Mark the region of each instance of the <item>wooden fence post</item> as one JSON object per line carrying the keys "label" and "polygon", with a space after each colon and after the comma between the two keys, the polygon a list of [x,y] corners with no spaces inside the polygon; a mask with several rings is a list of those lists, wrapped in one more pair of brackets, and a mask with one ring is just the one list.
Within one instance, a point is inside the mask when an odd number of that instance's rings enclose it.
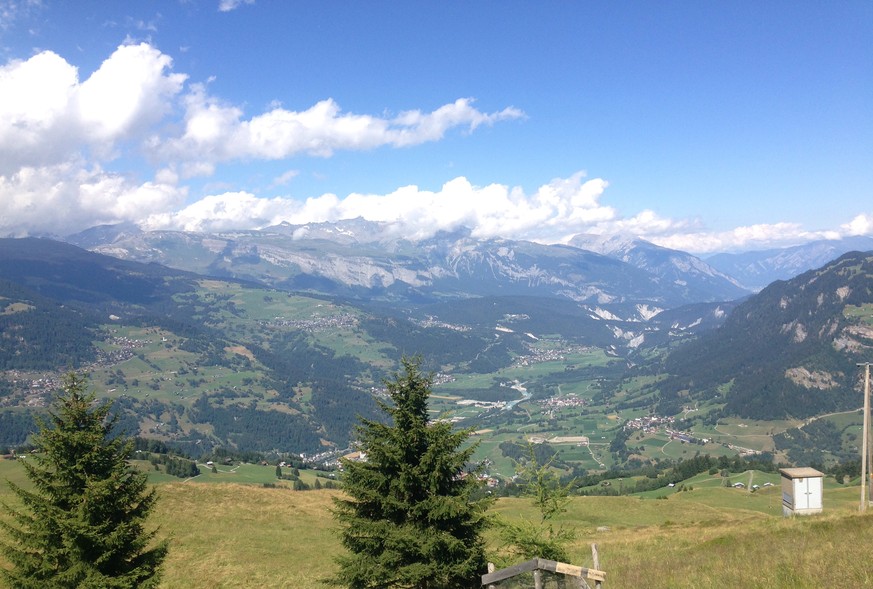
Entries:
{"label": "wooden fence post", "polygon": [[[600,567],[599,556],[596,543],[592,543],[591,547],[592,549],[593,564],[593,568],[597,570],[601,570]],[[602,582],[598,580],[599,581],[595,581],[595,589],[602,589]]]}
{"label": "wooden fence post", "polygon": [[[491,562],[487,562],[487,571],[489,574],[495,572],[496,568],[495,564]],[[496,585],[493,584],[489,584],[491,585],[488,585],[487,589],[496,589]]]}

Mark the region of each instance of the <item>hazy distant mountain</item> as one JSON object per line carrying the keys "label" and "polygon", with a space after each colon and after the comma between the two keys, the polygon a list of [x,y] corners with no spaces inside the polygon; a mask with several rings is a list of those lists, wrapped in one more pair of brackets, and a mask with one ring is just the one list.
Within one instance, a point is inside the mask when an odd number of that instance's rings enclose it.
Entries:
{"label": "hazy distant mountain", "polygon": [[873,237],[857,236],[836,240],[823,240],[792,247],[742,253],[720,253],[707,258],[706,262],[720,271],[733,277],[747,288],[758,291],[775,280],[786,280],[808,270],[819,267],[847,252],[854,251],[873,251]]}
{"label": "hazy distant mountain", "polygon": [[[693,256],[638,242],[627,259],[570,246],[540,244],[502,239],[476,239],[463,230],[414,241],[390,236],[390,226],[356,219],[342,222],[299,225],[283,224],[261,230],[204,233],[169,231],[93,230],[68,238],[70,242],[123,259],[152,262],[204,274],[249,280],[280,288],[355,297],[359,299],[423,303],[482,296],[526,296],[559,297],[585,304],[631,308],[642,304],[652,309],[651,315],[663,309],[693,303],[731,300],[749,293]],[[624,318],[645,318],[636,315]]]}
{"label": "hazy distant mountain", "polygon": [[616,235],[608,236],[585,234],[578,234],[569,241],[570,245],[605,255],[622,261],[653,274],[685,291],[690,301],[732,300],[749,294],[749,290],[743,287],[733,278],[727,274],[719,271],[699,258],[687,253],[658,246],[642,239]]}
{"label": "hazy distant mountain", "polygon": [[90,249],[99,246],[112,243],[116,241],[141,234],[143,232],[135,223],[121,223],[110,225],[101,225],[93,227],[74,235],[66,241],[85,249]]}
{"label": "hazy distant mountain", "polygon": [[788,281],[777,281],[735,308],[723,325],[674,352],[664,365],[671,378],[658,384],[663,410],[668,412],[684,398],[703,400],[723,397],[725,413],[756,419],[804,418],[826,412],[858,408],[861,401],[857,385],[857,362],[868,361],[873,353],[873,253],[854,252]]}

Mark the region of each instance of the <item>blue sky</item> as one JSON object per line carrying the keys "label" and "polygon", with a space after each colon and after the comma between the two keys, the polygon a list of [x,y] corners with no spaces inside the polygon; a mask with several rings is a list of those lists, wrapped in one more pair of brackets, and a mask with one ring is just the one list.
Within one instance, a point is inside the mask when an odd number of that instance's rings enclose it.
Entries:
{"label": "blue sky", "polygon": [[631,233],[662,245],[699,253],[753,249],[873,232],[873,9],[870,1],[842,2],[330,2],[182,0],[128,2],[0,0],[0,235],[68,234],[99,223],[136,222],[147,228],[218,230],[363,217],[390,223],[394,230],[416,238],[464,225],[479,235],[562,243],[577,233]]}

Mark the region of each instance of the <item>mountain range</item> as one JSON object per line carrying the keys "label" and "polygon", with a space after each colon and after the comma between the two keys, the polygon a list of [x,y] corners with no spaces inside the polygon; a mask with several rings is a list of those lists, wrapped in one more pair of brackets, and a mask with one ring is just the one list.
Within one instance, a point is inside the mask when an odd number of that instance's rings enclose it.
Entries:
{"label": "mountain range", "polygon": [[[361,298],[415,302],[469,296],[513,294],[546,294],[588,303],[609,304],[632,301],[667,308],[680,304],[734,300],[758,291],[776,280],[785,280],[822,265],[849,251],[873,251],[873,237],[858,236],[835,240],[820,240],[787,248],[711,255],[705,259],[628,236],[579,234],[563,245],[547,245],[503,239],[476,239],[469,230],[441,233],[429,239],[413,240],[392,235],[390,226],[358,218],[331,223],[282,224],[258,230],[216,232],[144,231],[132,224],[100,226],[63,238],[68,243],[123,259],[161,264],[198,273],[251,280],[271,286],[348,295]],[[615,265],[602,258],[622,262]]]}
{"label": "mountain range", "polygon": [[439,234],[431,238],[416,241],[388,236],[383,225],[359,219],[341,222],[301,225],[284,224],[259,230],[212,233],[157,231],[144,232],[130,226],[96,228],[67,238],[70,243],[122,259],[156,263],[196,273],[247,280],[278,288],[408,304],[420,304],[471,297],[516,295],[557,297],[606,308],[625,319],[645,319],[661,310],[691,303],[731,301],[750,293],[734,280],[690,254],[661,248],[641,240],[630,241],[608,251],[599,251],[581,236],[567,245],[548,245],[503,239],[475,239],[468,230]]}
{"label": "mountain range", "polygon": [[[479,240],[466,230],[418,241],[386,236],[383,227],[360,219],[336,224],[280,225],[262,230],[213,233],[147,232],[132,226],[102,226],[68,238],[69,244],[46,239],[0,239],[0,370],[0,405],[24,407],[40,401],[33,391],[35,374],[87,366],[105,391],[126,391],[117,401],[132,428],[182,444],[214,443],[250,450],[285,449],[312,451],[348,443],[357,415],[374,415],[378,384],[404,354],[421,354],[436,373],[471,379],[465,397],[504,402],[518,394],[503,377],[526,363],[544,363],[526,384],[529,394],[547,396],[582,386],[606,417],[617,409],[679,416],[694,404],[698,422],[713,423],[730,415],[756,419],[801,419],[858,406],[857,363],[873,350],[873,256],[854,252],[754,293],[730,274],[697,257],[636,239],[580,235],[560,247],[501,239]],[[810,255],[826,247],[833,251],[866,242],[811,245]],[[512,422],[512,413],[485,414],[477,418]],[[798,267],[802,249],[783,258]],[[769,256],[771,268],[779,267],[779,256]]]}
{"label": "mountain range", "polygon": [[801,245],[783,248],[739,253],[722,253],[707,257],[706,262],[711,266],[732,277],[746,288],[757,291],[778,280],[787,280],[809,270],[820,267],[843,254],[852,251],[873,251],[873,237],[863,236],[854,236],[840,239],[814,241]]}

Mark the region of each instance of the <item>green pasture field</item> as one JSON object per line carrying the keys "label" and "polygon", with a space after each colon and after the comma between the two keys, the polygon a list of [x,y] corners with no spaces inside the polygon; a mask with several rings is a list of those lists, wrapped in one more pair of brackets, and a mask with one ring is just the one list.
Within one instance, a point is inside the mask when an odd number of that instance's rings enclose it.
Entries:
{"label": "green pasture field", "polygon": [[846,306],[843,312],[847,318],[853,318],[873,326],[873,304],[856,305],[852,305]]}
{"label": "green pasture field", "polygon": [[[570,547],[571,563],[591,567],[590,545],[596,542],[608,588],[713,589],[736,583],[755,588],[863,587],[871,585],[871,568],[862,548],[873,544],[873,513],[858,515],[858,487],[825,486],[825,514],[782,519],[777,490],[753,493],[708,486],[705,479],[694,478],[692,491],[674,492],[663,499],[632,497],[574,497],[555,524],[576,530],[576,538]],[[342,552],[330,510],[339,491],[296,492],[285,488],[264,488],[258,484],[236,484],[214,481],[218,484],[171,483],[158,485],[159,500],[151,524],[172,543],[160,588],[182,589],[335,587],[320,582],[336,570],[333,558]],[[513,521],[536,521],[537,513],[528,499],[501,499],[493,505],[491,515]],[[520,561],[505,552],[495,528],[486,534],[493,561],[502,567]],[[22,482],[21,467],[15,462],[0,461],[0,479],[9,478]],[[18,505],[6,485],[0,485],[0,501]],[[9,565],[0,558],[0,567]]]}
{"label": "green pasture field", "polygon": [[643,376],[636,376],[622,380],[622,386],[616,392],[614,401],[620,402],[630,397],[636,397],[643,391],[663,378],[662,377],[649,375]]}
{"label": "green pasture field", "polygon": [[342,313],[354,312],[352,308],[343,307],[330,302],[308,297],[300,296],[277,290],[266,291],[262,288],[253,289],[235,283],[204,280],[200,282],[203,294],[212,293],[219,293],[223,296],[228,297],[239,308],[245,310],[245,318],[251,321],[269,321],[279,317],[291,320],[300,319],[308,319],[314,316],[330,316]]}
{"label": "green pasture field", "polygon": [[714,457],[723,456],[736,456],[737,452],[721,444],[707,443],[703,445],[691,444],[675,439],[671,440],[667,434],[663,432],[655,434],[649,434],[640,441],[633,438],[627,442],[629,446],[638,446],[642,444],[646,450],[644,455],[651,458],[665,457],[676,458],[684,458],[691,454],[707,454]]}
{"label": "green pasture field", "polygon": [[621,410],[618,414],[622,420],[630,420],[648,415],[649,411],[647,407],[641,407],[643,408],[631,409],[627,409]]}
{"label": "green pasture field", "polygon": [[[802,424],[802,421],[792,420],[780,420],[766,421],[744,420],[733,418],[727,418],[720,421],[718,425],[714,426],[709,435],[715,437],[719,435],[728,436],[732,438],[757,437],[763,437],[775,435]],[[703,435],[703,430],[699,435]]]}
{"label": "green pasture field", "polygon": [[733,419],[724,419],[714,426],[695,426],[692,431],[696,437],[709,438],[718,443],[734,445],[758,451],[772,452],[776,449],[772,437],[793,427],[797,427],[803,423],[795,420],[784,420],[771,422]]}
{"label": "green pasture field", "polygon": [[[226,310],[220,313],[222,322],[232,333],[253,335],[264,331],[263,322],[267,323],[267,329],[279,331],[292,331],[300,328],[282,326],[274,322],[278,320],[299,321],[314,321],[349,315],[355,317],[361,315],[358,310],[315,298],[292,295],[278,291],[269,291],[266,295],[263,290],[247,288],[241,285],[205,281],[201,284],[207,292],[211,287],[223,297],[229,297],[236,310],[241,311],[240,317]],[[385,368],[390,368],[394,364],[360,331],[353,327],[326,326],[308,333],[308,337],[319,344],[331,349],[339,356],[348,355],[359,359],[363,362]]]}
{"label": "green pasture field", "polygon": [[860,434],[863,421],[862,409],[860,409],[832,414],[820,417],[819,419],[828,421],[832,423],[840,430],[844,430],[853,427],[857,427],[857,432],[852,432]]}
{"label": "green pasture field", "polygon": [[680,460],[691,457],[698,452],[699,446],[694,445],[683,442],[677,439],[666,441],[666,443],[661,447],[661,452],[665,457],[677,460]]}
{"label": "green pasture field", "polygon": [[662,435],[658,436],[650,436],[638,441],[635,440],[632,445],[636,447],[643,446],[645,455],[648,456],[655,457],[664,454],[663,448],[669,441],[665,436]]}
{"label": "green pasture field", "polygon": [[[460,394],[469,390],[490,388],[494,381],[495,377],[505,380],[511,380],[513,379],[499,373],[491,374],[457,374],[452,381],[436,384],[431,388],[436,395],[459,395],[463,398],[467,398]],[[520,392],[518,397],[521,398]]]}
{"label": "green pasture field", "polygon": [[[591,436],[605,429],[611,429],[615,427],[614,423],[606,419],[605,415],[599,414],[572,415],[566,419],[559,411],[558,416],[558,422],[562,429],[568,429],[573,431],[577,435],[584,435]],[[576,409],[577,413],[580,410]]]}
{"label": "green pasture field", "polygon": [[[533,433],[520,427],[517,432],[506,432],[507,427],[503,426],[498,433],[494,430],[486,430],[482,433],[473,435],[470,441],[477,445],[472,458],[474,462],[490,461],[491,465],[486,469],[488,474],[505,478],[511,477],[515,471],[515,464],[513,460],[503,455],[499,445],[506,441],[511,441],[517,444],[526,445],[530,436],[545,438],[549,440],[559,435],[571,435],[570,433],[547,430]],[[574,442],[561,443],[549,442],[558,453],[560,460],[576,464],[584,469],[595,470],[602,469],[601,462],[607,467],[612,464],[612,458],[608,451],[608,444],[593,443],[591,449],[600,462],[596,461],[587,447],[581,446]],[[537,424],[531,424],[535,430],[541,430]]]}
{"label": "green pasture field", "polygon": [[493,476],[510,477],[515,471],[515,464],[513,460],[503,455],[502,451],[499,449],[499,445],[503,440],[492,438],[477,440],[479,443],[473,456],[473,461],[480,462],[486,459],[490,460],[493,465],[485,470]]}
{"label": "green pasture field", "polygon": [[[103,328],[108,339],[96,343],[103,350],[110,353],[120,351],[128,344],[122,342],[134,342],[130,349],[134,355],[125,360],[91,372],[91,386],[100,394],[112,398],[125,395],[142,400],[153,399],[167,403],[174,402],[187,405],[204,393],[210,393],[223,387],[251,389],[256,396],[263,396],[267,393],[258,383],[260,376],[255,362],[255,370],[238,370],[220,366],[201,366],[197,365],[198,355],[178,348],[182,340],[171,333],[155,328],[128,327],[121,325],[108,325]],[[228,349],[227,354],[233,356],[236,352]],[[241,394],[240,399],[249,399],[248,395]],[[118,378],[119,372],[124,380]]]}
{"label": "green pasture field", "polygon": [[[293,483],[287,480],[276,479],[276,465],[244,464],[225,465],[219,464],[215,465],[217,473],[213,473],[206,464],[198,462],[201,474],[195,478],[190,479],[191,482],[213,484],[229,483],[262,485],[267,484],[275,484],[281,487],[291,487]],[[316,471],[300,470],[299,480],[309,485],[313,485],[317,478]],[[283,468],[283,474],[288,475],[292,473],[292,468]],[[322,485],[329,479],[321,478]]]}
{"label": "green pasture field", "polygon": [[[201,462],[197,463],[201,475],[187,479],[183,479],[165,473],[163,465],[157,471],[148,460],[132,460],[131,465],[147,473],[151,483],[158,485],[184,482],[202,484],[231,484],[252,485],[275,484],[280,487],[291,487],[293,482],[276,478],[276,465],[244,464],[236,463],[232,465],[216,464],[216,473],[211,472],[211,467]],[[29,486],[20,462],[0,459],[0,482],[8,480],[18,485]],[[323,484],[331,479],[317,476],[319,471],[300,469],[299,479],[312,487],[317,479]],[[8,490],[4,484],[0,490],[0,500]],[[282,474],[291,474],[291,468],[284,468]]]}
{"label": "green pasture field", "polygon": [[311,335],[317,343],[333,350],[337,356],[351,356],[365,363],[384,369],[390,369],[396,364],[383,353],[381,345],[374,345],[374,341],[364,335],[364,331],[342,330],[336,330],[328,330]]}
{"label": "green pasture field", "polygon": [[585,399],[589,399],[599,392],[599,388],[597,380],[580,380],[582,381],[577,381],[562,383],[558,385],[558,395],[575,395],[578,397]]}
{"label": "green pasture field", "polygon": [[[515,366],[504,368],[493,373],[485,374],[458,374],[453,381],[433,386],[437,394],[446,393],[461,392],[465,390],[490,388],[495,380],[506,381],[518,381],[523,384],[535,379],[555,374],[563,374],[568,366],[574,365],[591,366],[602,366],[614,360],[599,350],[592,349],[581,352],[567,354],[563,360],[559,360],[540,362],[527,366]],[[572,392],[562,388],[562,393]],[[587,380],[581,382],[589,383]]]}
{"label": "green pasture field", "polygon": [[19,486],[29,487],[29,483],[24,470],[19,460],[10,460],[0,459],[0,503],[10,494],[6,481],[13,483]]}

